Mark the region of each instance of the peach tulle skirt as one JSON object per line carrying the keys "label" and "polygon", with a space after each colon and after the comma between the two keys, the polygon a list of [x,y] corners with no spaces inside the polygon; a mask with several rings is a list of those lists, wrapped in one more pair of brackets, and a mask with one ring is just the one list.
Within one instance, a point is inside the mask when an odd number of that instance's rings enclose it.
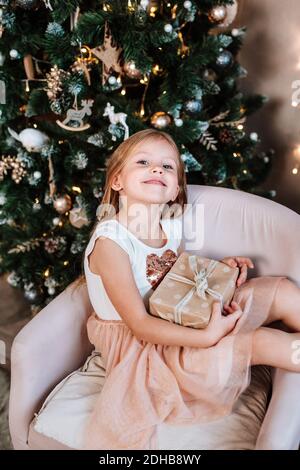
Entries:
{"label": "peach tulle skirt", "polygon": [[265,276],[251,279],[236,289],[233,299],[241,305],[243,313],[232,332],[210,348],[198,348],[153,344],[138,340],[122,320],[102,320],[94,312],[88,319],[87,325],[89,340],[102,355],[106,368],[106,379],[88,423],[85,435],[85,449],[158,449],[156,426],[163,422],[177,425],[196,424],[218,419],[230,413],[236,400],[249,384],[251,377],[252,337],[254,331],[264,323],[268,316],[277,287],[282,277]]}

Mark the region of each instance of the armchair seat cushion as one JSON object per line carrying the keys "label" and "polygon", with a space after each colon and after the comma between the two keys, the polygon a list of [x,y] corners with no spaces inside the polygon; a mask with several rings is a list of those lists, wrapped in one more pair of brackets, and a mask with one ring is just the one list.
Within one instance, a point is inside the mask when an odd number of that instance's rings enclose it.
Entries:
{"label": "armchair seat cushion", "polygon": [[[93,351],[81,368],[71,373],[58,384],[47,397],[31,424],[28,443],[31,449],[81,449],[86,425],[98,395],[101,391],[105,380],[105,371],[100,353]],[[163,423],[158,426],[159,441],[163,450],[188,450],[197,449],[210,450],[214,449],[225,450],[238,450],[254,449],[259,430],[266,411],[271,384],[270,368],[263,366],[254,366],[252,370],[251,384],[240,397],[230,415],[216,421],[204,424],[185,426],[173,426]]]}

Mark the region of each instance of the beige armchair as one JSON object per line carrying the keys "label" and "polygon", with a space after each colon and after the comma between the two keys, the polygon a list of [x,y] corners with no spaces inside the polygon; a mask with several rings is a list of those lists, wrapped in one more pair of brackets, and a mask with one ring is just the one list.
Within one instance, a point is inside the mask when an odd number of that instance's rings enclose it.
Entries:
{"label": "beige armchair", "polygon": [[[41,416],[40,408],[48,394],[56,387],[55,392],[46,400],[47,406],[43,409],[55,411],[60,393],[72,382],[88,384],[91,377],[91,393],[101,392],[101,385],[105,379],[105,371],[98,356],[92,353],[92,347],[87,338],[86,321],[92,310],[85,285],[73,293],[70,286],[51,302],[19,332],[13,343],[11,359],[11,384],[9,418],[10,431],[14,449],[63,449],[71,447],[66,443],[40,433],[34,427],[36,412]],[[188,185],[188,207],[185,215],[182,249],[216,259],[231,255],[250,256],[256,267],[248,273],[253,277],[261,275],[283,275],[300,285],[300,216],[288,208],[267,199],[236,190],[195,185]],[[299,402],[300,374],[279,370],[272,370],[271,374],[265,373],[263,380],[259,376],[264,366],[256,366],[255,383],[251,383],[238,406],[248,410],[239,414],[240,428],[236,424],[236,416],[224,421],[220,420],[214,424],[213,434],[209,424],[201,428],[197,443],[193,442],[194,449],[208,448],[205,440],[206,430],[210,433],[210,445],[214,447],[213,436],[219,436],[214,448],[298,449],[300,439],[300,407]],[[254,430],[248,447],[239,443],[241,429],[247,429],[247,422],[242,420],[256,420],[258,424]],[[254,413],[249,402],[260,389],[267,412],[258,407]],[[219,431],[224,424],[231,427],[232,441],[237,444],[221,443]],[[201,212],[200,207],[204,212],[203,224],[195,226],[195,222]],[[271,401],[266,402],[272,375],[273,387]],[[92,405],[90,400],[85,409],[86,414]],[[72,413],[65,419],[70,419],[70,431],[72,426]],[[191,241],[190,236],[195,232],[195,239]],[[187,441],[183,448],[190,448]]]}

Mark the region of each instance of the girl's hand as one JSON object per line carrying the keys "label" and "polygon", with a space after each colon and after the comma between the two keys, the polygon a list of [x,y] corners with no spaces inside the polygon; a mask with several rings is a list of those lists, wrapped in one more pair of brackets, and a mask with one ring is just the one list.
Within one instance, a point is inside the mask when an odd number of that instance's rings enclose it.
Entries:
{"label": "girl's hand", "polygon": [[221,306],[221,302],[217,301],[213,303],[212,310],[212,314],[208,325],[206,328],[208,335],[210,344],[214,345],[219,342],[219,340],[230,333],[234,328],[237,322],[243,313],[238,303],[232,300],[231,307],[226,308],[226,314],[227,312],[227,308],[231,309],[226,316],[222,315]]}
{"label": "girl's hand", "polygon": [[237,267],[237,265],[240,269],[240,273],[236,283],[237,288],[238,287],[244,283],[247,279],[247,268],[254,268],[254,265],[250,258],[244,257],[226,257],[220,261],[226,264],[230,267]]}

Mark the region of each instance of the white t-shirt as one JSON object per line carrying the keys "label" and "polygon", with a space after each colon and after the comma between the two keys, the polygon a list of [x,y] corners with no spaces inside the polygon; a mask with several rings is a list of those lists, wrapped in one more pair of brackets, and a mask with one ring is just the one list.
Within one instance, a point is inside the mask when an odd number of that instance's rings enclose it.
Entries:
{"label": "white t-shirt", "polygon": [[[91,237],[85,251],[84,262],[84,268],[90,300],[95,312],[101,319],[110,320],[122,320],[109,298],[102,283],[101,276],[91,272],[88,261],[88,257],[93,250],[96,239],[100,236],[108,237],[116,242],[121,248],[125,250],[129,257],[137,287],[141,295],[147,310],[149,310],[149,298],[152,294],[162,278],[176,260],[180,253],[180,248],[182,237],[182,216],[172,219],[161,219],[161,226],[168,239],[166,244],[160,248],[154,248],[147,245],[139,239],[122,224],[115,219],[100,221],[99,224]],[[110,271],[112,276],[114,276],[114,271],[113,267],[107,267]]]}

